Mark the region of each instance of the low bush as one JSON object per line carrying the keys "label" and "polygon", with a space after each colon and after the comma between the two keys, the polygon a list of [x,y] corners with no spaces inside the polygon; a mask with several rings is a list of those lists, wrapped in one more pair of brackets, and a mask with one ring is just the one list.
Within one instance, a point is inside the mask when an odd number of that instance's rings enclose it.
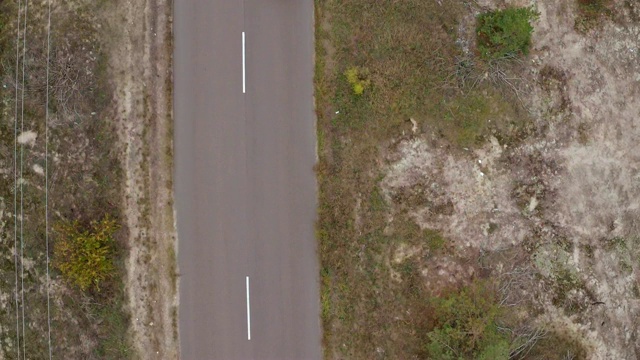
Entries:
{"label": "low bush", "polygon": [[344,75],[346,76],[347,80],[351,86],[355,95],[362,95],[365,89],[370,85],[370,81],[368,80],[367,71],[368,70],[356,67],[351,67],[345,71]]}
{"label": "low bush", "polygon": [[496,300],[495,293],[489,284],[483,281],[478,281],[458,291],[432,300],[433,306],[434,328],[427,335],[425,347],[426,352],[430,359],[446,360],[451,359],[478,359],[505,360],[509,358],[510,340],[508,336],[498,331],[497,320],[501,314],[501,310]]}
{"label": "low bush", "polygon": [[92,222],[88,227],[83,225],[78,221],[58,223],[55,227],[57,237],[54,246],[54,259],[53,264],[61,273],[64,278],[83,291],[100,291],[101,285],[112,277],[115,271],[114,259],[115,255],[115,250],[113,234],[118,228],[116,221],[107,215],[102,220]]}

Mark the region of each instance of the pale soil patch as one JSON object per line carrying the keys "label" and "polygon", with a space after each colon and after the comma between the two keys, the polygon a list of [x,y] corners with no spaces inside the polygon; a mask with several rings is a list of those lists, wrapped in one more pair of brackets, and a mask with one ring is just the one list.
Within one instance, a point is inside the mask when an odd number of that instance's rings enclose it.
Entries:
{"label": "pale soil patch", "polygon": [[[495,168],[503,149],[494,138],[487,146],[464,158],[460,158],[418,139],[413,139],[399,143],[398,153],[390,158],[392,162],[386,176],[381,183],[388,201],[408,188],[419,188],[423,199],[427,206],[417,206],[411,210],[411,214],[422,229],[437,229],[454,242],[459,249],[482,246],[490,250],[495,250],[520,243],[529,232],[524,220],[520,215],[521,211],[510,197],[511,181],[509,173],[504,169]],[[488,229],[491,223],[505,225],[497,228],[489,238]],[[392,161],[397,154],[401,154],[396,163]]]}
{"label": "pale soil patch", "polygon": [[174,223],[172,181],[173,162],[172,158],[171,59],[171,3],[167,1],[123,1],[113,3],[114,15],[109,21],[111,29],[114,33],[114,41],[110,50],[110,64],[116,89],[120,141],[124,149],[123,160],[126,180],[125,189],[126,218],[130,232],[130,250],[127,265],[127,288],[131,313],[134,341],[139,357],[143,359],[177,359],[179,355],[177,332],[177,287],[176,282],[175,243],[176,235]]}
{"label": "pale soil patch", "polygon": [[17,140],[19,144],[23,144],[32,146],[34,145],[37,138],[37,133],[32,131],[25,131],[19,135]]}
{"label": "pale soil patch", "polygon": [[44,169],[38,164],[34,164],[32,168],[35,173],[39,175],[44,176]]}

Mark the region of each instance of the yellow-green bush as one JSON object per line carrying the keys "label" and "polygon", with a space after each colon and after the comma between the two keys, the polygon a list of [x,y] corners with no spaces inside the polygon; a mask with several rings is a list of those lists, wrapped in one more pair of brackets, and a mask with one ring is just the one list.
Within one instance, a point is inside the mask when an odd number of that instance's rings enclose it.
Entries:
{"label": "yellow-green bush", "polygon": [[53,264],[61,273],[64,278],[83,291],[91,290],[100,291],[100,286],[112,276],[115,270],[114,259],[114,241],[113,234],[118,228],[117,221],[106,215],[102,220],[92,222],[88,227],[84,226],[78,221],[57,223],[55,227],[57,237],[54,246],[54,257]]}
{"label": "yellow-green bush", "polygon": [[357,67],[351,67],[345,71],[344,75],[346,76],[347,80],[351,86],[355,95],[362,95],[365,89],[370,85],[370,81],[367,77],[368,71],[365,69]]}

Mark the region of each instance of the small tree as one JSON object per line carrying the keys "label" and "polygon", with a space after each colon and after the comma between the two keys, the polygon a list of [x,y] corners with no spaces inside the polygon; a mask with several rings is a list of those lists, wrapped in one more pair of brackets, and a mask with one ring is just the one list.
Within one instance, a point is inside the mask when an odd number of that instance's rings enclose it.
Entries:
{"label": "small tree", "polygon": [[102,220],[92,222],[89,227],[83,227],[78,221],[58,223],[55,227],[58,236],[54,245],[54,259],[53,264],[61,273],[66,280],[79,287],[82,291],[93,290],[100,291],[100,286],[111,277],[115,269],[114,262],[114,242],[113,235],[118,227],[115,220],[106,215]]}
{"label": "small tree", "polygon": [[516,56],[522,54],[527,55],[531,44],[531,35],[533,31],[532,21],[536,19],[539,15],[534,9],[529,7],[523,8],[512,8],[485,13],[478,16],[477,27],[477,37],[478,49],[483,57],[487,59],[496,59],[511,56]]}

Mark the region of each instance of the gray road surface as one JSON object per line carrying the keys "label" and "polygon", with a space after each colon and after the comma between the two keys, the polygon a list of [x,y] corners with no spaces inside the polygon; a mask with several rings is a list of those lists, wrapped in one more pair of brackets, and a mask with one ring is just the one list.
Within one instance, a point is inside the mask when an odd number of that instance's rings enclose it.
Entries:
{"label": "gray road surface", "polygon": [[[175,106],[176,201],[179,243],[180,291],[179,326],[182,360],[235,359],[321,359],[318,268],[314,230],[316,200],[315,177],[312,168],[315,161],[315,138],[313,104],[313,1],[309,0],[184,0],[175,2],[175,56],[174,60]],[[243,94],[242,31],[246,34],[245,56],[246,90]],[[250,341],[248,335],[246,275],[250,280]]]}

